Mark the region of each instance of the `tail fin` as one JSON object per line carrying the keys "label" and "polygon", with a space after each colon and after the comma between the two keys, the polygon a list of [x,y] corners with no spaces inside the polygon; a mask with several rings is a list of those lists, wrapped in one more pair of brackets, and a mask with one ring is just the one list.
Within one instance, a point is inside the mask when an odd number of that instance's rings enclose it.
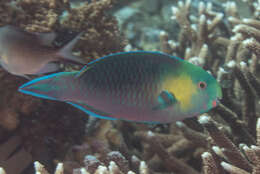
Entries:
{"label": "tail fin", "polygon": [[57,56],[58,54],[58,57],[71,62],[78,64],[88,64],[86,63],[88,62],[83,59],[79,57],[73,55],[72,53],[72,49],[73,49],[75,45],[83,34],[83,32],[82,32],[79,34],[72,40],[58,51]]}
{"label": "tail fin", "polygon": [[75,72],[58,72],[60,73],[56,73],[38,78],[32,80],[20,86],[18,90],[23,93],[37,97],[52,100],[57,100],[61,101],[69,96],[71,92],[70,90],[71,84],[74,84],[71,82],[73,75],[74,77]]}

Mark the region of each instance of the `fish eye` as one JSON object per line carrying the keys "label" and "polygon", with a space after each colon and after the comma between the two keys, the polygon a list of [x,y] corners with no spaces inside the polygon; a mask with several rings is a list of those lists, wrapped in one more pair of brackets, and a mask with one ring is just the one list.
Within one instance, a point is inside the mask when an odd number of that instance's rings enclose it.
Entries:
{"label": "fish eye", "polygon": [[205,89],[207,86],[206,82],[201,81],[198,83],[198,87],[201,89]]}

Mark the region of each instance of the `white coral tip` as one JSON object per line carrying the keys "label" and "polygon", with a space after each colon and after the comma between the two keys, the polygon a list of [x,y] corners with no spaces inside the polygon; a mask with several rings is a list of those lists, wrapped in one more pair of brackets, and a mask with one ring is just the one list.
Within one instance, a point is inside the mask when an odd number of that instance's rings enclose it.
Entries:
{"label": "white coral tip", "polygon": [[245,23],[248,23],[252,21],[251,19],[245,18],[241,20]]}
{"label": "white coral tip", "polygon": [[228,72],[226,71],[224,71],[226,70],[222,67],[219,68],[219,73],[224,74]]}
{"label": "white coral tip", "polygon": [[205,3],[201,1],[199,3],[199,9],[201,9],[201,10],[205,8]]}
{"label": "white coral tip", "polygon": [[147,136],[151,137],[155,135],[154,134],[152,131],[148,131],[147,134]]}
{"label": "white coral tip", "polygon": [[213,6],[211,2],[208,2],[207,5],[207,11],[212,11],[212,8]]}
{"label": "white coral tip", "polygon": [[0,168],[0,174],[6,174],[5,170],[1,167]]}
{"label": "white coral tip", "polygon": [[242,24],[239,24],[237,25],[233,28],[232,32],[238,32],[244,27],[246,26]]}
{"label": "white coral tip", "polygon": [[182,1],[178,1],[178,5],[180,8],[184,6],[184,3]]}
{"label": "white coral tip", "polygon": [[138,162],[139,160],[137,156],[133,155],[131,158],[132,162]]}
{"label": "white coral tip", "polygon": [[164,36],[168,34],[166,32],[162,30],[161,32],[160,30],[160,36]]}
{"label": "white coral tip", "polygon": [[227,67],[231,68],[235,67],[236,63],[234,60],[232,60],[227,63]]}
{"label": "white coral tip", "polygon": [[238,64],[240,64],[241,68],[245,68],[247,66],[246,62],[242,61]]}
{"label": "white coral tip", "polygon": [[37,161],[35,161],[34,164],[35,171],[40,171],[43,167],[44,166]]}
{"label": "white coral tip", "polygon": [[201,15],[199,19],[201,23],[205,21],[206,20],[206,16],[204,14],[202,15]]}
{"label": "white coral tip", "polygon": [[171,9],[173,14],[176,15],[178,13],[179,9],[177,7],[173,6],[172,7]]}
{"label": "white coral tip", "polygon": [[210,117],[206,115],[201,115],[198,120],[200,124],[205,124],[209,123],[210,119]]}
{"label": "white coral tip", "polygon": [[205,153],[202,153],[201,157],[204,159],[208,158],[212,156],[211,153],[207,152],[203,152]]}
{"label": "white coral tip", "polygon": [[184,123],[180,121],[177,121],[176,124],[176,126],[180,128],[184,126]]}
{"label": "white coral tip", "polygon": [[250,148],[246,145],[245,144],[242,148],[244,151],[248,151]]}
{"label": "white coral tip", "polygon": [[230,166],[230,164],[223,161],[220,163],[223,168],[228,171],[229,171],[233,168],[231,164]]}
{"label": "white coral tip", "polygon": [[234,36],[233,36],[229,39],[232,41],[237,41],[237,39],[236,35]]}
{"label": "white coral tip", "polygon": [[232,9],[236,8],[236,3],[232,1],[228,3],[229,8],[234,8]]}
{"label": "white coral tip", "polygon": [[58,163],[57,168],[56,166],[55,174],[62,174],[64,170],[63,165],[63,163]]}
{"label": "white coral tip", "polygon": [[104,174],[107,172],[107,167],[103,166],[98,166],[98,168],[99,169],[95,170],[99,172],[97,173]]}
{"label": "white coral tip", "polygon": [[197,30],[197,25],[195,24],[191,24],[191,28],[194,30]]}
{"label": "white coral tip", "polygon": [[245,39],[242,43],[245,45],[249,45],[253,43],[254,42],[254,38],[247,38],[249,39]]}
{"label": "white coral tip", "polygon": [[89,174],[86,170],[85,168],[81,168],[80,171],[81,174]]}
{"label": "white coral tip", "polygon": [[219,19],[222,19],[224,16],[224,14],[222,13],[218,13],[216,17]]}
{"label": "white coral tip", "polygon": [[260,118],[258,118],[257,123],[257,129],[260,129]]}
{"label": "white coral tip", "polygon": [[229,20],[227,21],[233,22],[237,19],[236,18],[231,16],[227,18]]}
{"label": "white coral tip", "polygon": [[128,173],[126,174],[136,174],[132,171],[128,171]]}
{"label": "white coral tip", "polygon": [[147,168],[147,166],[145,162],[143,161],[141,161],[140,166],[140,168],[144,169],[142,168]]}
{"label": "white coral tip", "polygon": [[114,161],[110,161],[108,168],[109,168],[110,173],[114,173],[112,172],[115,171],[118,167]]}

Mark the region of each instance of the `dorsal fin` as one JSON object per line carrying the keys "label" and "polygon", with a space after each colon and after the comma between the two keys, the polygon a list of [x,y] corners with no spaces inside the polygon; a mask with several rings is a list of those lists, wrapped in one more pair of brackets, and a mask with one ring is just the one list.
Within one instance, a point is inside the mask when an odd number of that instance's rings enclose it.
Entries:
{"label": "dorsal fin", "polygon": [[76,78],[80,78],[84,73],[85,75],[85,73],[89,68],[90,70],[90,66],[86,65],[75,75]]}

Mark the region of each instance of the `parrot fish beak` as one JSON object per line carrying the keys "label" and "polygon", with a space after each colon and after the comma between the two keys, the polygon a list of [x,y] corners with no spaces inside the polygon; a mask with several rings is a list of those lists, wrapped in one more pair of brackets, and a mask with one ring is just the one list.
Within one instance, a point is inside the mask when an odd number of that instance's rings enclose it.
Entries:
{"label": "parrot fish beak", "polygon": [[217,98],[216,100],[212,101],[212,106],[215,107],[219,105],[220,101],[221,98]]}

